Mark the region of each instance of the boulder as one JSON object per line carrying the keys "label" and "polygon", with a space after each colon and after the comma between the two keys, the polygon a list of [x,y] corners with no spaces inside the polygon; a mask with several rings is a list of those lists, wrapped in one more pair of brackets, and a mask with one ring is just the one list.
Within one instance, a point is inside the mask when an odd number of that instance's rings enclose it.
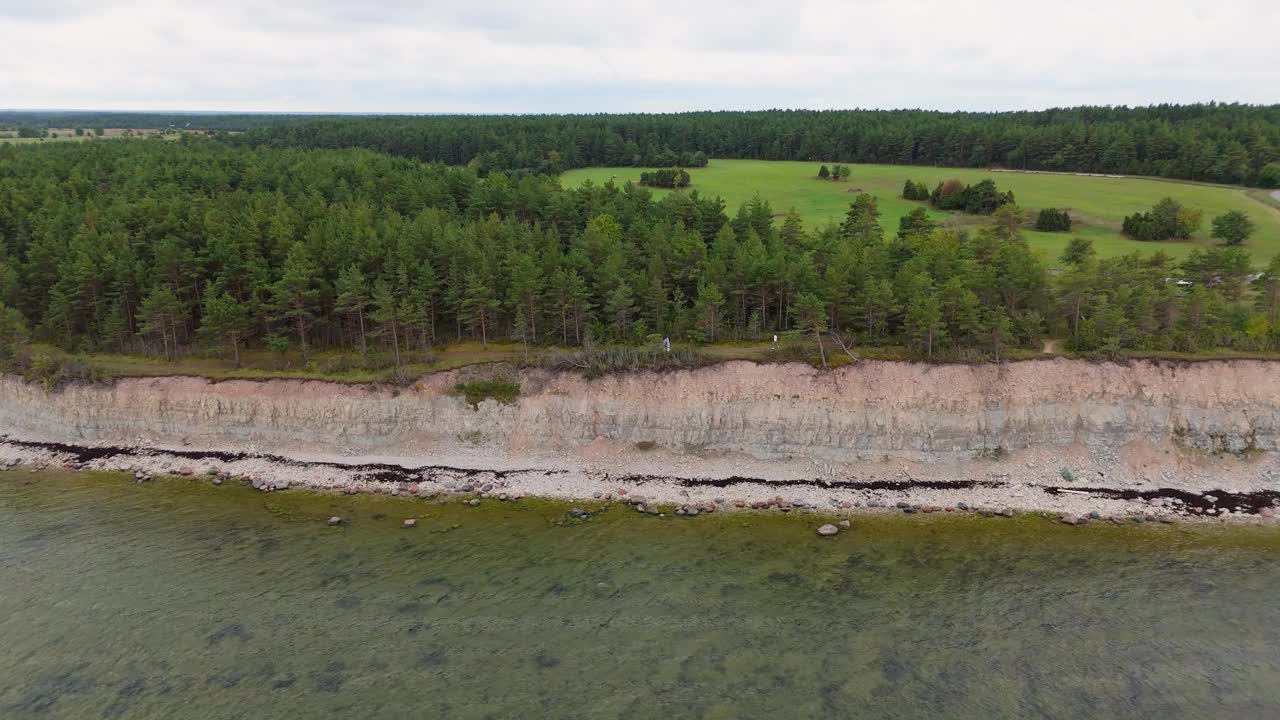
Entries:
{"label": "boulder", "polygon": [[817,533],[821,536],[834,536],[839,532],[839,528],[835,525],[831,524],[825,524],[817,528]]}
{"label": "boulder", "polygon": [[330,526],[339,526],[342,522],[342,518],[338,516],[332,516],[327,523]]}

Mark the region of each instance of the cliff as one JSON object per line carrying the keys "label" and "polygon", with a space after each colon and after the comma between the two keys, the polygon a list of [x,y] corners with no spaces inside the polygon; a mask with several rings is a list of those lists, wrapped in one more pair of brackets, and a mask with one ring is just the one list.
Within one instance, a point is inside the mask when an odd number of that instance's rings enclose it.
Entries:
{"label": "cliff", "polygon": [[111,385],[74,386],[48,393],[13,376],[0,378],[0,435],[66,442],[249,447],[262,451],[419,456],[459,447],[484,448],[501,453],[574,451],[595,442],[653,446],[680,454],[729,452],[760,460],[807,458],[839,464],[896,461],[952,464],[1035,448],[1086,448],[1095,458],[1133,445],[1235,453],[1276,450],[1280,434],[1280,365],[1258,361],[1097,363],[1058,359],[994,365],[940,365],[867,361],[826,372],[799,365],[778,366],[733,362],[691,371],[619,374],[591,380],[574,373],[528,370],[515,373],[523,389],[517,403],[505,405],[489,399],[473,407],[451,392],[458,382],[486,370],[473,368],[430,375],[409,388],[395,389],[310,381],[212,381],[182,377],[120,380]]}

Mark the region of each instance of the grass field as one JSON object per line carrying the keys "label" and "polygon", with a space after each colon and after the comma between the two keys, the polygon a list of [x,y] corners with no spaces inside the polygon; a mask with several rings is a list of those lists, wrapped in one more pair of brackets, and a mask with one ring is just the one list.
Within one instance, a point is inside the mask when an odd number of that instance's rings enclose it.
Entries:
{"label": "grass field", "polygon": [[161,129],[138,129],[104,128],[103,136],[95,136],[92,128],[84,128],[84,135],[76,136],[74,128],[49,128],[50,137],[44,138],[20,138],[16,136],[17,132],[14,128],[0,129],[0,143],[23,144],[36,144],[44,142],[84,141],[96,139],[131,137],[144,138],[158,136],[168,139],[178,139],[182,132],[171,132],[167,134]]}
{"label": "grass field", "polygon": [[[921,204],[900,198],[903,183],[908,177],[932,187],[949,177],[972,183],[992,177],[1001,191],[1011,189],[1024,210],[1051,207],[1070,209],[1075,221],[1071,233],[1043,233],[1025,229],[1024,236],[1047,260],[1054,261],[1072,236],[1091,238],[1100,256],[1162,250],[1173,257],[1183,257],[1194,247],[1214,244],[1209,234],[1211,217],[1232,209],[1244,210],[1255,221],[1256,231],[1246,246],[1257,265],[1264,264],[1280,251],[1280,211],[1263,192],[1234,187],[1133,178],[1113,178],[889,165],[853,165],[850,180],[840,183],[815,179],[820,163],[779,161],[714,160],[705,168],[691,169],[692,187],[702,194],[725,198],[730,216],[756,193],[771,203],[775,212],[797,209],[810,228],[842,219],[855,192],[864,191],[877,196],[887,232],[896,232],[899,218]],[[1153,243],[1130,240],[1119,231],[1124,215],[1147,210],[1165,195],[1204,212],[1204,224],[1191,241]],[[586,168],[564,173],[561,181],[567,188],[589,180],[599,184],[614,178],[616,182],[639,181],[640,168]],[[985,221],[981,217],[932,212],[936,218],[961,227]]]}

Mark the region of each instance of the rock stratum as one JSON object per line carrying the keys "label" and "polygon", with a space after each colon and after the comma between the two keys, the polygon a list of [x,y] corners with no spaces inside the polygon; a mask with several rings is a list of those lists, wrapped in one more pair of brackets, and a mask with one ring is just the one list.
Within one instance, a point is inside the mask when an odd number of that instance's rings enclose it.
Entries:
{"label": "rock stratum", "polygon": [[[1014,505],[1044,506],[1045,487],[1058,486],[1141,492],[1167,487],[1200,493],[1220,487],[1245,492],[1280,490],[1280,364],[1262,361],[1135,362],[1119,363],[1048,359],[1000,364],[954,365],[865,361],[826,372],[798,364],[776,366],[733,361],[692,371],[622,373],[589,380],[578,373],[485,366],[428,375],[407,389],[289,380],[216,382],[186,377],[123,379],[108,385],[77,385],[50,392],[12,376],[0,378],[0,435],[28,441],[259,453],[306,461],[440,465],[490,470],[533,469],[553,471],[530,492],[574,497],[613,483],[646,479],[697,479],[721,488],[738,481],[764,487],[773,482],[857,490],[860,484],[976,482],[1004,489],[1003,498]],[[522,393],[509,405],[490,399],[471,405],[453,391],[459,382],[497,374],[519,382]]]}

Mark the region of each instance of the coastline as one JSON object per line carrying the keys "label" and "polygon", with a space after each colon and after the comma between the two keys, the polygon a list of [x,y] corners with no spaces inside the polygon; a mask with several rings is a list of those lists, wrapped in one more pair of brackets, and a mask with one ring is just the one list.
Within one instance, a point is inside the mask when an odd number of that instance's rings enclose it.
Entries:
{"label": "coastline", "polygon": [[572,502],[621,503],[654,515],[753,511],[808,512],[820,517],[853,516],[869,513],[975,513],[1006,518],[1017,513],[1044,513],[1079,525],[1091,520],[1184,521],[1280,524],[1280,493],[1270,490],[1247,491],[1216,489],[1193,491],[1176,488],[1135,489],[1101,486],[1066,488],[1059,485],[1019,485],[997,480],[931,480],[915,479],[852,481],[752,478],[736,476],[714,478],[597,473],[583,468],[522,466],[476,467],[457,457],[443,458],[448,463],[414,464],[383,457],[333,458],[329,457],[250,454],[214,449],[74,445],[23,440],[0,437],[0,469],[35,472],[54,468],[131,473],[139,483],[161,476],[176,476],[217,484],[242,483],[262,492],[301,491],[347,495],[370,494],[440,502],[514,502],[534,498]]}
{"label": "coastline", "polygon": [[[1248,360],[1179,364],[1140,361],[1122,364],[1058,359],[964,366],[868,360],[826,372],[801,364],[766,366],[737,361],[697,369],[618,374],[595,378],[568,371],[473,367],[427,375],[404,388],[284,380],[215,382],[189,377],[136,379],[47,390],[12,376],[0,376],[0,465],[55,466],[248,482],[261,489],[283,488],[489,501],[529,496],[570,501],[625,500],[648,511],[715,512],[744,509],[823,512],[1046,512],[1067,517],[1269,519],[1280,507],[1280,379],[1271,363]],[[510,399],[462,397],[457,387],[496,374],[520,390]]]}

